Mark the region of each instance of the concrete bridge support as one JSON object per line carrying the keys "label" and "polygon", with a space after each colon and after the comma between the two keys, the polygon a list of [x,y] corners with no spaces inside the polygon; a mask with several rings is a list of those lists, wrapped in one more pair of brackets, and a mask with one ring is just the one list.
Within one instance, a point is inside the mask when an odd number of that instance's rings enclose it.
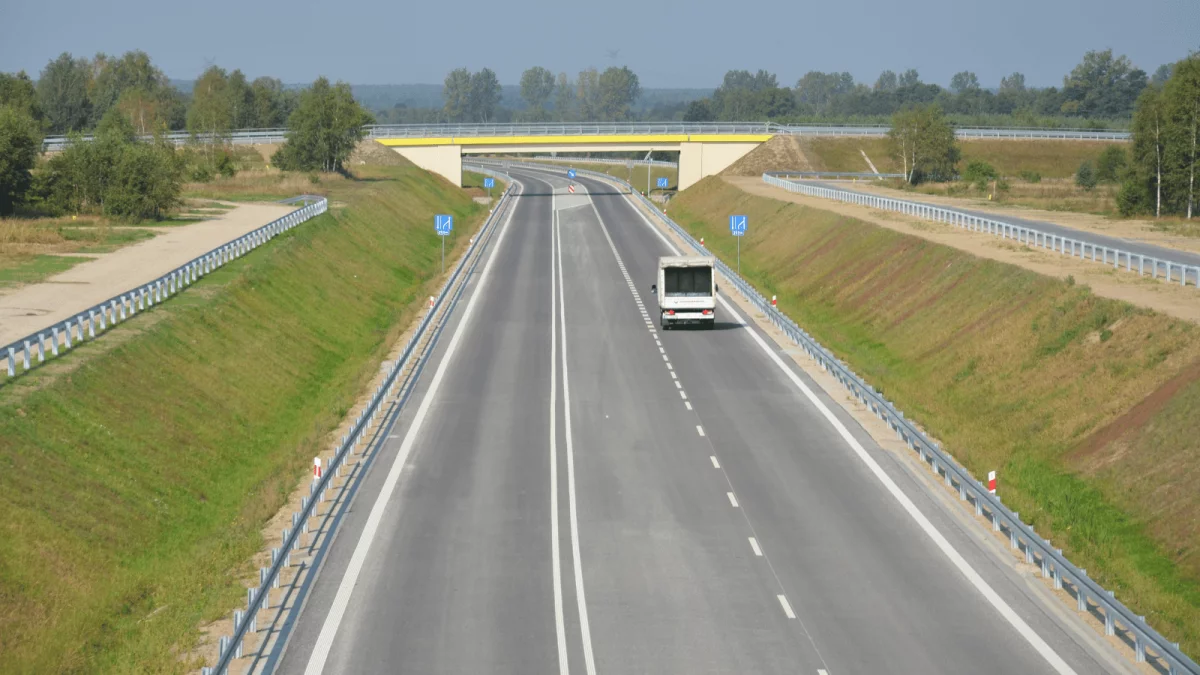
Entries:
{"label": "concrete bridge support", "polygon": [[684,190],[708,176],[715,175],[728,167],[758,146],[758,142],[739,143],[723,142],[681,142],[680,146],[679,173],[679,189]]}

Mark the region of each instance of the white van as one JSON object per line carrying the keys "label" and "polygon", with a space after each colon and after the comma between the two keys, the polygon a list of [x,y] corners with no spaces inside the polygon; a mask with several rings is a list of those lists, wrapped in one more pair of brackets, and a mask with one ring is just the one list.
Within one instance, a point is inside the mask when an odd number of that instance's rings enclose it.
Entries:
{"label": "white van", "polygon": [[657,295],[660,312],[660,327],[665,330],[676,324],[697,323],[710,330],[715,324],[716,293],[718,289],[715,272],[715,258],[710,256],[668,256],[660,258],[657,283],[651,286],[651,292]]}

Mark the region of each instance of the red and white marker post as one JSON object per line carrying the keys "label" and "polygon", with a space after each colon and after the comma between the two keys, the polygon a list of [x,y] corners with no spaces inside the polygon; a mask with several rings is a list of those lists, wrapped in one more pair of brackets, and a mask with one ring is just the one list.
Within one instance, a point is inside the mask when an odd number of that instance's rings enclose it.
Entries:
{"label": "red and white marker post", "polygon": [[575,192],[575,188],[573,184],[572,184],[568,186],[568,192],[573,194]]}
{"label": "red and white marker post", "polygon": [[320,457],[314,457],[313,464],[313,474],[314,480],[319,480],[322,475],[322,463]]}
{"label": "red and white marker post", "polygon": [[771,305],[774,307],[778,306],[777,305],[777,299],[775,295],[773,295],[771,301]]}
{"label": "red and white marker post", "polygon": [[704,244],[704,239],[703,236],[700,240],[700,244],[702,247],[706,244]]}
{"label": "red and white marker post", "polygon": [[988,475],[988,489],[991,494],[996,494],[997,485],[996,472],[991,470]]}
{"label": "red and white marker post", "polygon": [[432,309],[434,306],[435,297],[430,295],[429,300],[429,307]]}

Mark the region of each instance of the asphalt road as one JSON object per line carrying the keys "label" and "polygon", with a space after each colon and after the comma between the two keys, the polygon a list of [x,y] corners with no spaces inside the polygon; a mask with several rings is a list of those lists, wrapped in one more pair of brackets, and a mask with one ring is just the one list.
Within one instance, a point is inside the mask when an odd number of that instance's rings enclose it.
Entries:
{"label": "asphalt road", "polygon": [[[1039,230],[1051,234],[1143,255],[1190,266],[1200,266],[1200,254],[1155,245],[1128,239],[1103,235],[1048,222],[982,212],[966,208],[954,207],[955,210],[974,216]],[[815,186],[873,196],[881,195],[848,189],[844,184],[821,181],[804,180],[800,182]],[[905,196],[904,200],[938,208],[947,208],[946,206],[925,202]],[[1174,273],[1178,280],[1178,270]]]}
{"label": "asphalt road", "polygon": [[[759,332],[722,305],[717,330],[660,330],[651,294],[658,256],[671,252],[627,201],[603,183],[579,179],[577,195],[565,194],[566,179],[536,172],[512,171],[525,190],[475,278],[329,552],[278,667],[283,673],[829,673],[1094,673],[1110,671],[1108,655],[1034,591],[973,527],[942,509],[902,466],[822,393],[810,399],[796,383],[817,389],[805,375],[784,372]],[[939,547],[920,519],[936,530],[958,561]],[[819,408],[830,408],[846,437]],[[890,492],[872,464],[894,485]]]}

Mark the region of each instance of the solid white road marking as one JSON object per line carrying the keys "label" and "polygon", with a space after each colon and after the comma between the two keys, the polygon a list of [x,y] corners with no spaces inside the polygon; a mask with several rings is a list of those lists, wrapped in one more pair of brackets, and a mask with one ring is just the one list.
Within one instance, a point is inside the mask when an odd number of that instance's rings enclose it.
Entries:
{"label": "solid white road marking", "polygon": [[763,555],[760,547],[755,537],[749,537],[748,539],[755,556],[760,557]]}
{"label": "solid white road marking", "polygon": [[339,627],[347,610],[353,592],[388,505],[395,491],[404,466],[448,368],[451,362],[480,295],[479,290],[488,286],[486,282],[516,209],[515,204],[506,217],[495,244],[452,337],[399,449],[368,517],[315,643],[305,670],[306,675],[320,675],[323,671]]}
{"label": "solid white road marking", "polygon": [[557,439],[556,427],[557,409],[557,286],[554,281],[556,242],[554,234],[558,215],[552,191],[551,246],[551,267],[552,313],[551,332],[552,342],[551,359],[550,416],[550,465],[551,539],[553,595],[559,670],[560,675],[566,675],[569,671],[569,660],[567,648],[563,602],[558,498]]}
{"label": "solid white road marking", "polygon": [[795,619],[796,617],[785,595],[781,594],[777,596],[780,603],[788,619]]}
{"label": "solid white road marking", "polygon": [[714,455],[715,456],[710,456],[710,459],[712,464],[715,469],[720,469],[720,465],[718,460],[716,456]]}
{"label": "solid white road marking", "polygon": [[[870,471],[950,561],[1013,628],[1061,675],[1076,675],[1076,671],[1067,664],[1049,644],[1045,642],[977,572],[903,492],[828,408],[781,359],[766,343],[751,326],[746,331],[770,359],[793,383],[810,402],[834,428],[859,459],[865,463]],[[678,255],[679,250],[647,217],[635,204],[630,207],[638,214],[643,222],[667,247]],[[745,325],[745,321],[723,297],[718,294],[717,299],[738,324]]]}
{"label": "solid white road marking", "polygon": [[733,492],[727,492],[727,496],[731,504],[734,508],[738,508],[738,503],[735,496]]}
{"label": "solid white road marking", "polygon": [[688,410],[692,410],[692,404],[689,402],[685,401],[685,405],[687,409]]}
{"label": "solid white road marking", "polygon": [[697,425],[696,428],[698,432],[699,436],[704,437],[705,433],[701,425]]}
{"label": "solid white road marking", "polygon": [[562,349],[562,369],[567,468],[569,513],[574,574],[576,595],[585,665],[588,675],[595,675],[596,670],[587,611],[580,550],[574,465],[573,441],[570,405],[565,303],[565,285],[563,281],[561,250],[561,230],[557,227],[555,233],[558,238],[557,258],[558,262],[558,283],[563,292],[559,294],[559,313],[561,325]]}

